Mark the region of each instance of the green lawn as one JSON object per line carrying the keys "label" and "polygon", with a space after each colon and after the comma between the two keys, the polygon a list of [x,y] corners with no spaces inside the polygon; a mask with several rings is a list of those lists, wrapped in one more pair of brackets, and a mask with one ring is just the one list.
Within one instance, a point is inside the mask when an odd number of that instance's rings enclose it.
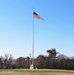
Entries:
{"label": "green lawn", "polygon": [[57,71],[46,71],[48,72],[44,71],[19,71],[21,70],[17,71],[11,70],[12,71],[8,70],[1,70],[0,73],[0,75],[74,75],[74,72],[72,71],[73,72],[69,71],[59,71],[61,72]]}

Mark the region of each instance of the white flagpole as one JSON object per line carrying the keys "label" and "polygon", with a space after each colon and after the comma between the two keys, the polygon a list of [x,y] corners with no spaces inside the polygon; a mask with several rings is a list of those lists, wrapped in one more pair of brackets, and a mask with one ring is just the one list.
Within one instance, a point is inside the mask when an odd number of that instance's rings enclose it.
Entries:
{"label": "white flagpole", "polygon": [[[30,69],[34,69],[34,19],[33,15],[35,15],[33,13],[34,11],[32,11],[32,16],[33,20],[32,31],[32,64],[30,65]],[[34,10],[34,8],[32,9]]]}
{"label": "white flagpole", "polygon": [[[33,26],[32,26],[32,65],[34,70],[34,17],[33,17]],[[34,12],[34,8],[33,8],[33,12]],[[33,13],[32,14],[33,14]],[[32,15],[33,16],[33,15]]]}

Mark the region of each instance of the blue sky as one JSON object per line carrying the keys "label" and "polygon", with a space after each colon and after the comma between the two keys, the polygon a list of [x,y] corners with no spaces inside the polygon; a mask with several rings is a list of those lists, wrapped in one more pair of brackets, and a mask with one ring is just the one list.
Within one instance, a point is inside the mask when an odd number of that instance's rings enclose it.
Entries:
{"label": "blue sky", "polygon": [[35,57],[36,57],[40,54],[47,55],[46,49],[47,51],[47,49],[56,48],[56,49],[60,54],[64,54],[68,56],[74,56],[74,24],[74,0],[0,0],[0,56],[6,54],[12,54],[14,58],[21,57],[19,56],[25,57],[29,56],[32,52],[32,24],[33,24],[32,20],[33,15],[32,14],[32,9],[34,6],[34,11],[37,13],[45,19],[45,21],[43,21],[39,19],[34,19],[35,30],[34,34],[35,38],[34,42],[35,46]]}

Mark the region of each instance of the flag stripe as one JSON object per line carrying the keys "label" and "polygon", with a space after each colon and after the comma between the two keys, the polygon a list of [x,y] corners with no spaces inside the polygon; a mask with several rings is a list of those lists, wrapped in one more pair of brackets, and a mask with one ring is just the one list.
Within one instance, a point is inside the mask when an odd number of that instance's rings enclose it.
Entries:
{"label": "flag stripe", "polygon": [[36,18],[44,20],[44,19],[35,12],[33,12],[33,17]]}

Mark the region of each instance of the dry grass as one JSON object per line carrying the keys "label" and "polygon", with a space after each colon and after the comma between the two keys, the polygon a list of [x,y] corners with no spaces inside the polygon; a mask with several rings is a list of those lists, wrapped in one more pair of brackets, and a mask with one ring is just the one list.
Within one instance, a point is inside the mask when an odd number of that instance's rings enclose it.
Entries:
{"label": "dry grass", "polygon": [[9,70],[5,69],[7,70],[0,70],[0,75],[74,75],[74,71],[70,70],[60,70],[48,69],[39,69],[35,70],[23,69],[16,69],[12,70],[14,69]]}

